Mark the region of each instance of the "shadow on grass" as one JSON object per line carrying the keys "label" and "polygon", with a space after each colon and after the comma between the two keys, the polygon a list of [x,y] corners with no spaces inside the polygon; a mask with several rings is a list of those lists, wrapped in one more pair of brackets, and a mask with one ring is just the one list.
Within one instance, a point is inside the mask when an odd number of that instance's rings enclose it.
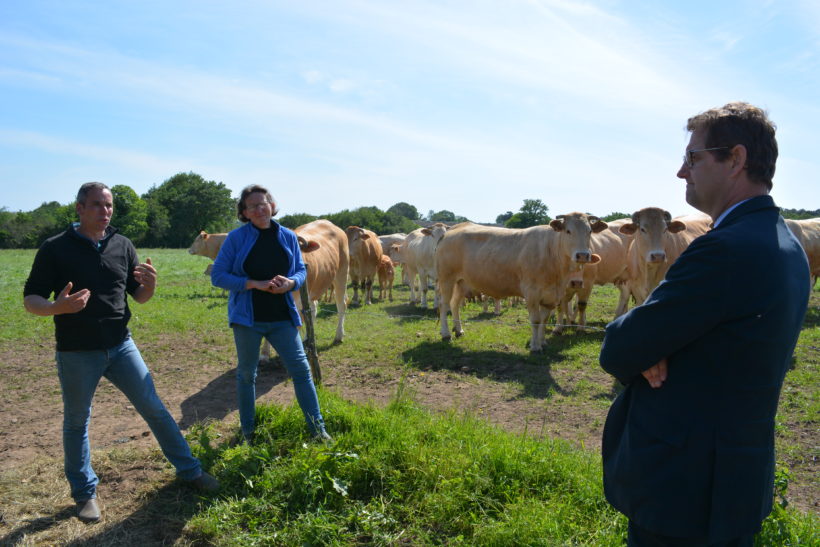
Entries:
{"label": "shadow on grass", "polygon": [[76,515],[76,511],[75,506],[71,505],[57,511],[53,514],[28,520],[25,525],[17,529],[11,531],[4,536],[0,537],[0,545],[17,545],[23,541],[26,537],[45,531],[57,525],[62,521],[72,518]]}
{"label": "shadow on grass", "polygon": [[565,394],[564,390],[554,379],[550,370],[550,363],[557,360],[558,351],[549,349],[543,354],[524,357],[504,351],[463,349],[456,344],[445,342],[423,342],[401,353],[401,357],[405,363],[419,370],[450,370],[479,378],[487,378],[499,382],[515,382],[524,385],[523,397],[548,398],[555,392]]}
{"label": "shadow on grass", "polygon": [[[234,369],[230,369],[212,380],[200,391],[184,400],[181,404],[182,416],[179,422],[180,428],[187,429],[195,423],[211,419],[220,421],[237,407],[236,374]],[[257,398],[271,390],[275,386],[285,381],[289,375],[277,358],[259,365],[256,381],[256,392]]]}
{"label": "shadow on grass", "polygon": [[421,321],[436,320],[440,317],[437,309],[431,308],[422,308],[412,304],[407,303],[405,304],[395,304],[384,306],[383,311],[391,317],[398,319],[400,323],[413,323]]}

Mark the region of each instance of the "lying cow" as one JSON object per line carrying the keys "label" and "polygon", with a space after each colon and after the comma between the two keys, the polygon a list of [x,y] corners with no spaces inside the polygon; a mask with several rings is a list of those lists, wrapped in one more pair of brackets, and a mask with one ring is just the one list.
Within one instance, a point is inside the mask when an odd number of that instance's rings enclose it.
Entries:
{"label": "lying cow", "polygon": [[513,296],[521,296],[526,300],[531,326],[530,350],[537,353],[542,350],[546,320],[561,300],[570,272],[582,265],[597,263],[601,258],[590,251],[590,235],[606,229],[607,224],[595,217],[578,212],[559,216],[548,225],[519,229],[482,226],[467,222],[452,227],[441,241],[436,251],[437,274],[441,292],[440,314],[442,340],[450,340],[447,312],[453,311],[453,331],[457,337],[463,334],[460,318],[460,309],[466,291],[471,289],[496,299]]}
{"label": "lying cow", "polygon": [[634,212],[630,222],[620,227],[620,232],[633,237],[628,253],[628,266],[632,294],[637,305],[642,304],[651,292],[663,279],[667,271],[693,240],[710,230],[711,218],[701,214],[679,217],[673,220],[669,212],[655,207],[649,207]]}

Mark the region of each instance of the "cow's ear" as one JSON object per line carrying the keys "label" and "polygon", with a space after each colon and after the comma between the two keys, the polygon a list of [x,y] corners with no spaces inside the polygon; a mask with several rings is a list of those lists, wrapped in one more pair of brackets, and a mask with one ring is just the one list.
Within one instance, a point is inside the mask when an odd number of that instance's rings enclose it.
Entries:
{"label": "cow's ear", "polygon": [[671,233],[677,233],[682,231],[686,229],[686,224],[681,221],[675,220],[667,224],[668,231]]}
{"label": "cow's ear", "polygon": [[428,228],[424,228],[420,231],[424,234],[427,235],[432,235],[432,231]]}
{"label": "cow's ear", "polygon": [[638,225],[634,223],[623,224],[619,229],[619,232],[625,235],[634,235],[638,228]]}
{"label": "cow's ear", "polygon": [[606,222],[599,220],[592,224],[592,232],[594,233],[598,233],[606,229],[608,226]]}
{"label": "cow's ear", "polygon": [[359,235],[360,239],[365,240],[371,238],[369,237],[371,236],[363,231],[359,233]]}
{"label": "cow's ear", "polygon": [[555,219],[548,224],[555,230],[558,231],[563,231],[564,229],[564,224],[563,220]]}
{"label": "cow's ear", "polygon": [[309,253],[318,250],[321,246],[317,241],[311,240],[306,243],[305,247],[301,248],[302,252],[305,253]]}
{"label": "cow's ear", "polygon": [[601,259],[600,255],[592,253],[594,254],[591,255],[590,262],[589,262],[585,265],[596,264],[601,261]]}
{"label": "cow's ear", "polygon": [[201,234],[204,240],[206,240],[208,239],[210,234],[207,233],[203,231]]}

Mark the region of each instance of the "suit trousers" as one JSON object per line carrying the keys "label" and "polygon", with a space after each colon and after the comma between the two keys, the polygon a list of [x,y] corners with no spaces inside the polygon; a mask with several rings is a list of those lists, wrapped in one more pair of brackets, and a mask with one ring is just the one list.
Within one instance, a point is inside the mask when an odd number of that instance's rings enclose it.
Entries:
{"label": "suit trousers", "polygon": [[628,526],[627,547],[753,547],[753,535],[749,535],[718,542],[709,543],[705,538],[674,538],[657,534],[639,526],[630,520]]}

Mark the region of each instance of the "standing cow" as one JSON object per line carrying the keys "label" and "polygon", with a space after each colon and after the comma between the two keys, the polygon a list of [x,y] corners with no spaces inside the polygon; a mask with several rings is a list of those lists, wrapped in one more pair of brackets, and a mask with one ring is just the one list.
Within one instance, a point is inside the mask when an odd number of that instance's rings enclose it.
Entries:
{"label": "standing cow", "polygon": [[542,350],[546,320],[561,300],[570,272],[583,265],[597,263],[601,258],[590,251],[590,235],[606,229],[607,224],[595,217],[577,212],[559,216],[548,225],[517,229],[482,226],[467,222],[454,226],[441,241],[436,252],[437,273],[441,292],[440,317],[442,339],[450,340],[447,318],[447,311],[453,311],[453,331],[457,337],[463,334],[460,318],[460,309],[466,290],[474,290],[497,299],[512,296],[521,296],[526,300],[531,326],[530,350],[535,353]]}
{"label": "standing cow", "polygon": [[[195,239],[188,250],[188,254],[195,255],[205,256],[214,261],[227,235],[226,233],[209,234],[202,230]],[[209,264],[204,273],[210,275],[212,264]]]}
{"label": "standing cow", "polygon": [[350,226],[346,229],[349,245],[350,267],[350,273],[354,294],[351,304],[359,305],[359,286],[362,288],[364,304],[368,305],[372,303],[372,291],[382,253],[381,245],[375,233],[357,226]]}
{"label": "standing cow", "polygon": [[[344,336],[344,323],[346,312],[345,294],[349,267],[349,256],[348,241],[345,232],[327,220],[320,219],[298,227],[294,230],[297,237],[307,271],[308,298],[311,306],[311,314],[315,320],[317,312],[317,302],[327,290],[333,289],[338,317],[334,343],[341,343]],[[262,359],[269,359],[270,347],[266,339],[262,349]],[[293,292],[294,302],[301,302],[298,291]]]}
{"label": "standing cow", "polygon": [[387,297],[391,303],[393,300],[392,295],[392,291],[395,275],[394,263],[389,256],[383,254],[381,257],[379,266],[377,272],[379,284],[379,300],[382,301]]}
{"label": "standing cow", "polygon": [[620,232],[633,237],[628,253],[628,264],[632,294],[637,305],[642,304],[651,292],[663,279],[667,271],[693,240],[710,229],[711,219],[705,215],[692,215],[673,219],[668,211],[653,206],[634,212],[630,223],[620,226]]}
{"label": "standing cow", "polygon": [[813,288],[816,283],[817,279],[820,274],[820,218],[805,219],[797,220],[785,219],[787,225],[797,238],[803,248],[809,262],[810,279],[810,283]]}
{"label": "standing cow", "polygon": [[[571,324],[575,321],[576,314],[580,315],[578,323],[581,327],[586,325],[586,308],[594,285],[614,284],[619,290],[619,299],[614,316],[617,317],[625,313],[628,307],[630,293],[629,272],[627,266],[628,250],[633,237],[620,231],[621,226],[630,223],[631,219],[625,218],[607,222],[608,228],[598,233],[592,233],[590,240],[591,251],[601,257],[600,263],[586,265],[570,278],[558,315],[556,331],[560,332],[564,317],[568,317]],[[575,295],[577,302],[570,313],[569,308]]]}
{"label": "standing cow", "polygon": [[[427,228],[419,228],[408,235],[401,247],[400,255],[403,261],[403,269],[407,270],[410,293],[410,302],[414,304],[420,304],[422,308],[427,308],[427,292],[429,284],[434,284],[437,278],[435,262],[435,255],[437,246],[447,232],[448,226],[442,223],[436,223]],[[438,296],[436,291],[434,301],[434,307],[439,307]],[[417,275],[419,291],[415,290],[415,281]],[[422,292],[419,300],[418,292]]]}

